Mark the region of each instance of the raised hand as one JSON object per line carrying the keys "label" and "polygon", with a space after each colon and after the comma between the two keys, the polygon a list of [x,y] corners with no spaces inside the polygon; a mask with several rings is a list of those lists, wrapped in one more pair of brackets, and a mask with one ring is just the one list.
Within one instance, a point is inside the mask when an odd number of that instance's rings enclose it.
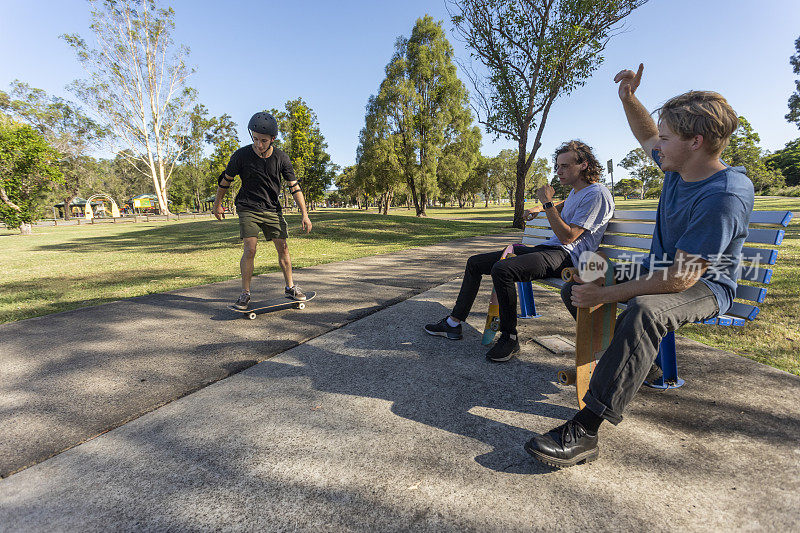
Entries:
{"label": "raised hand", "polygon": [[638,70],[635,74],[632,70],[623,70],[616,74],[614,78],[614,82],[619,84],[619,95],[620,99],[624,100],[631,97],[635,92],[641,81],[643,70],[643,64],[640,63]]}
{"label": "raised hand", "polygon": [[551,201],[555,194],[555,189],[551,186],[549,184],[545,184],[536,191],[537,196],[543,204]]}

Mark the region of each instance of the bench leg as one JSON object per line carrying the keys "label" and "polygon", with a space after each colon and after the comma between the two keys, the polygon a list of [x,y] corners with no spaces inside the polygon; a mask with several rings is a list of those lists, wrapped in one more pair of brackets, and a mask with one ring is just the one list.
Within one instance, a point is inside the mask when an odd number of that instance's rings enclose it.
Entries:
{"label": "bench leg", "polygon": [[520,311],[519,318],[533,318],[540,317],[540,315],[536,313],[535,303],[532,288],[532,282],[517,282],[517,288]]}
{"label": "bench leg", "polygon": [[661,341],[658,354],[656,359],[656,363],[662,369],[662,376],[653,382],[649,382],[645,381],[645,385],[658,389],[668,389],[681,387],[686,382],[682,379],[678,378],[675,341],[674,332],[669,331]]}

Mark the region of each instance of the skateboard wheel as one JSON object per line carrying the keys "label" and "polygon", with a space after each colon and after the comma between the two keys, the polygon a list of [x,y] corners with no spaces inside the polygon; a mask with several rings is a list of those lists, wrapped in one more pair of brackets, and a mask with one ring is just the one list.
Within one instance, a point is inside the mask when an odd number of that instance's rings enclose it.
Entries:
{"label": "skateboard wheel", "polygon": [[562,370],[557,373],[557,378],[559,383],[566,385],[571,385],[576,383],[577,379],[576,369],[568,369],[566,370]]}
{"label": "skateboard wheel", "polygon": [[247,315],[248,319],[253,320],[257,317],[256,313],[252,312]]}
{"label": "skateboard wheel", "polygon": [[298,305],[298,309],[302,309],[301,310],[305,308],[305,303],[299,303]]}

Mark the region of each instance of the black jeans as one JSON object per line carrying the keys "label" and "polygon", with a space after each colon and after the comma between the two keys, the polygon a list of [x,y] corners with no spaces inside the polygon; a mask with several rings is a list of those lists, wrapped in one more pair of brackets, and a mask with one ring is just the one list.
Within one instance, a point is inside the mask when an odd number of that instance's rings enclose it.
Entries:
{"label": "black jeans", "polygon": [[[684,324],[713,317],[718,314],[718,303],[711,289],[701,280],[683,292],[667,294],[644,295],[633,298],[627,302],[627,308],[617,318],[614,334],[609,346],[599,360],[593,372],[588,391],[583,399],[589,410],[616,425],[622,420],[622,412],[643,383],[657,356],[661,339],[670,331],[674,331]],[[564,285],[561,291],[562,299],[574,318],[578,310],[571,304],[571,293],[574,281]],[[625,275],[619,276],[621,270],[617,269],[617,283],[633,279]]]}
{"label": "black jeans", "polygon": [[491,274],[499,304],[500,320],[500,331],[516,335],[517,315],[517,294],[514,282],[528,281],[550,277],[560,277],[562,269],[573,266],[568,252],[559,247],[541,246],[529,247],[516,244],[514,251],[516,257],[500,260],[502,251],[474,255],[468,259],[460,291],[451,315],[462,322],[468,316],[479,289],[482,275]]}

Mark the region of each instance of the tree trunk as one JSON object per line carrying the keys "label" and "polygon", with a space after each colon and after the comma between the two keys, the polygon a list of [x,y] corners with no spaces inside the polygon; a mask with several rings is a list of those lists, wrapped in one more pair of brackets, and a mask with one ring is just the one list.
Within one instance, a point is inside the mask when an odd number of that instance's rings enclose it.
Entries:
{"label": "tree trunk", "polygon": [[[427,216],[426,212],[427,200],[427,196],[425,192],[420,192],[420,196],[419,201],[416,206],[417,210],[416,214],[419,218],[419,216]],[[415,199],[416,201],[416,196]]]}

